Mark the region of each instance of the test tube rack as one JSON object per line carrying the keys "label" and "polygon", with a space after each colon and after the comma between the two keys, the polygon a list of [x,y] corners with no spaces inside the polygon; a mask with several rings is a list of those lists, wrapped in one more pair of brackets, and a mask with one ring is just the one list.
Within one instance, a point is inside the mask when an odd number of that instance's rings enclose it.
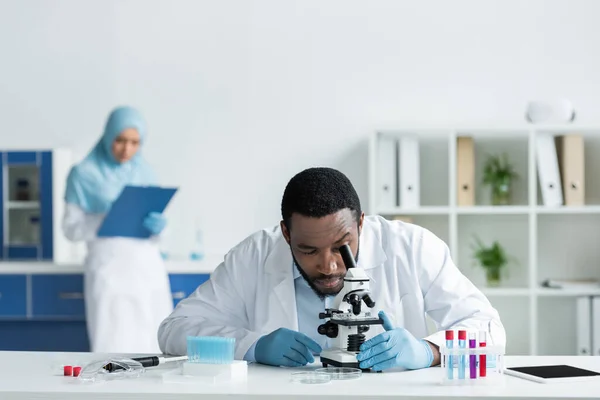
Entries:
{"label": "test tube rack", "polygon": [[447,345],[440,346],[442,382],[443,385],[503,385],[505,380],[504,371],[504,362],[505,350],[503,346],[482,346],[468,347],[468,343],[465,347],[458,346],[454,342],[451,347]]}

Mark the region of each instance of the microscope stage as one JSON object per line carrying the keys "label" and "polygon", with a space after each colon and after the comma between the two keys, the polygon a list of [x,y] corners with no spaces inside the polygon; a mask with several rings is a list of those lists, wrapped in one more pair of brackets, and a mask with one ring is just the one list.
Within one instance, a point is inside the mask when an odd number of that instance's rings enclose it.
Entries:
{"label": "microscope stage", "polygon": [[368,325],[379,325],[377,324],[383,325],[383,321],[379,318],[357,319],[336,319],[335,317],[330,319],[330,322],[339,325],[347,326]]}

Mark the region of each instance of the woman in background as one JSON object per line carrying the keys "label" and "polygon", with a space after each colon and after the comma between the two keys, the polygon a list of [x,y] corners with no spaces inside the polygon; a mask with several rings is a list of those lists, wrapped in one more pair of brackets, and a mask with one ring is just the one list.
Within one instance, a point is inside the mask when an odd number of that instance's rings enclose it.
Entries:
{"label": "woman in background", "polygon": [[126,185],[156,185],[157,181],[151,167],[142,157],[139,150],[146,138],[145,122],[137,110],[129,107],[120,107],[112,111],[105,126],[104,134],[86,158],[72,168],[68,177],[65,197],[66,207],[63,223],[63,234],[71,241],[85,241],[87,246],[84,275],[84,287],[87,327],[92,352],[117,353],[160,353],[157,338],[159,323],[172,312],[173,306],[168,277],[155,238],[163,229],[166,223],[162,214],[152,213],[145,218],[144,225],[153,235],[150,239],[140,239],[119,237],[99,238],[96,233],[112,204]]}

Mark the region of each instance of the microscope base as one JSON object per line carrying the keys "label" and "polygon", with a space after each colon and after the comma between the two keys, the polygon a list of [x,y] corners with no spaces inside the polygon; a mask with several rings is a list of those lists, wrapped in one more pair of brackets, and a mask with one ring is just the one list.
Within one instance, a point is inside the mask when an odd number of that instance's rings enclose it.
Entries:
{"label": "microscope base", "polygon": [[356,358],[356,353],[337,349],[323,351],[320,355],[320,359],[324,367],[331,366],[339,367],[360,368],[358,360]]}
{"label": "microscope base", "polygon": [[[364,372],[375,372],[368,368],[360,368],[358,360],[356,358],[356,353],[346,351],[338,349],[331,349],[323,351],[320,355],[320,360],[322,363],[323,367],[333,366],[336,367],[343,367],[360,369]],[[376,372],[382,372],[381,370]]]}

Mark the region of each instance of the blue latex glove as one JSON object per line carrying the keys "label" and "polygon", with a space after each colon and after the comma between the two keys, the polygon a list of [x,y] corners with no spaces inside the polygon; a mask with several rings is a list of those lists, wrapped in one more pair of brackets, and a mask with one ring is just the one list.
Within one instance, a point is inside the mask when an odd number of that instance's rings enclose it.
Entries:
{"label": "blue latex glove", "polygon": [[386,331],[364,342],[360,347],[360,352],[357,356],[360,368],[371,368],[376,371],[380,371],[391,368],[400,367],[408,369],[417,369],[429,367],[433,361],[433,353],[431,347],[426,341],[417,339],[409,332],[403,328],[394,328],[384,312],[380,310],[379,317],[384,321],[383,326]]}
{"label": "blue latex glove", "polygon": [[255,358],[257,362],[264,364],[279,366],[288,366],[292,367],[301,366],[314,362],[314,358],[312,352],[319,353],[323,350],[320,345],[312,339],[302,333],[283,328],[280,328],[260,338],[257,342],[255,349]]}
{"label": "blue latex glove", "polygon": [[166,224],[166,218],[160,213],[154,212],[150,212],[143,222],[143,226],[149,230],[153,235],[157,235],[165,228]]}

